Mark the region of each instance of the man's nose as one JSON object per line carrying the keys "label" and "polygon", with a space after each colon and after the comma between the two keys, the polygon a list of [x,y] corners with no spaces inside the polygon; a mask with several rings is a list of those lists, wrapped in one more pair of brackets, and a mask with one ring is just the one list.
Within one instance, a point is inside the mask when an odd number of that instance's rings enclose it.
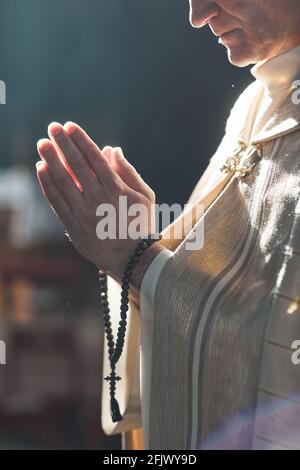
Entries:
{"label": "man's nose", "polygon": [[221,10],[219,6],[216,2],[212,2],[207,0],[190,0],[190,21],[191,25],[195,28],[200,28],[206,25],[211,20],[215,17],[218,16]]}

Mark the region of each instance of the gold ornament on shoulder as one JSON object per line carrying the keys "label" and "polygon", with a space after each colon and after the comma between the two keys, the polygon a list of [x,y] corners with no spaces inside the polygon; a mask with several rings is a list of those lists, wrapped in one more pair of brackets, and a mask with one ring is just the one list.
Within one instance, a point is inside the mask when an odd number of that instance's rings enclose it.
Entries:
{"label": "gold ornament on shoulder", "polygon": [[252,145],[248,146],[243,142],[239,142],[237,148],[233,151],[232,155],[225,160],[222,165],[220,169],[224,174],[235,173],[236,178],[240,179],[244,178],[252,173],[254,169],[262,158],[262,145],[257,143]]}

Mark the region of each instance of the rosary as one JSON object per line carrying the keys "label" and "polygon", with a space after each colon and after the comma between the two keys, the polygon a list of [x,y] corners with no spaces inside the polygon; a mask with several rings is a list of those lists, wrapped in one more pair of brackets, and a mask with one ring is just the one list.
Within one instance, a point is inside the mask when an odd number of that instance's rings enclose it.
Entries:
{"label": "rosary", "polygon": [[119,327],[115,344],[112,328],[107,290],[107,274],[99,269],[100,295],[100,300],[103,312],[104,326],[108,348],[108,355],[110,364],[111,372],[105,379],[110,385],[110,404],[112,421],[117,422],[122,420],[118,402],[115,397],[116,387],[116,383],[122,379],[116,373],[116,365],[122,353],[125,339],[127,320],[127,312],[129,308],[129,285],[132,273],[141,256],[148,247],[162,238],[161,234],[150,234],[148,237],[142,238],[134,252],[130,257],[123,272],[121,297],[120,316]]}

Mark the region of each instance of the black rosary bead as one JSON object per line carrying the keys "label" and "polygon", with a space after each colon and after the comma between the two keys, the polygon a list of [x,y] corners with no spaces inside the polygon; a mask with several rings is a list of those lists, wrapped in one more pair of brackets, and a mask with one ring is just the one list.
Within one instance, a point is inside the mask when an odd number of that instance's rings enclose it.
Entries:
{"label": "black rosary bead", "polygon": [[101,299],[101,302],[100,300],[102,307],[106,308],[104,307],[108,307],[108,301],[105,299]]}

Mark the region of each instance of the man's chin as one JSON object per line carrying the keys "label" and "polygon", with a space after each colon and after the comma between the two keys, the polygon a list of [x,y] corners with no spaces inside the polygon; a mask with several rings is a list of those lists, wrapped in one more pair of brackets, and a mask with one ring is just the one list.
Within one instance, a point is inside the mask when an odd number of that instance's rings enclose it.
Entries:
{"label": "man's chin", "polygon": [[234,48],[227,48],[228,59],[231,64],[238,67],[246,67],[257,62],[245,49],[246,48],[239,47],[241,48],[236,48],[232,47]]}

